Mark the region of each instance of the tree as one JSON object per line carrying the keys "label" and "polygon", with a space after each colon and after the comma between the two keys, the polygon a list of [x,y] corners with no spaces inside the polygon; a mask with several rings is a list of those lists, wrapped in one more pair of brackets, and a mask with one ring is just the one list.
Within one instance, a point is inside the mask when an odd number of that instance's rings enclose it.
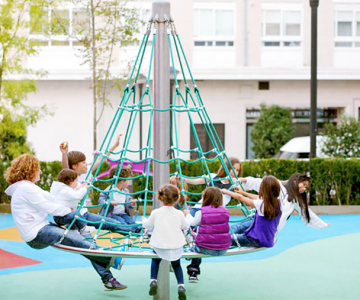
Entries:
{"label": "tree", "polygon": [[277,153],[284,144],[292,138],[295,131],[295,126],[292,122],[291,109],[273,105],[268,107],[264,104],[261,104],[260,116],[258,120],[254,125],[251,134],[251,139],[254,144],[252,148],[256,158],[271,158]]}
{"label": "tree", "polygon": [[324,135],[328,137],[324,140],[324,146],[322,150],[323,153],[331,157],[360,157],[360,152],[359,148],[360,142],[360,121],[357,121],[355,118],[344,115],[342,115],[340,121],[338,125],[331,123],[325,125],[324,128],[325,130]]}
{"label": "tree", "polygon": [[[126,74],[115,74],[110,70],[115,59],[115,50],[128,45],[135,40],[135,34],[139,32],[139,25],[138,14],[135,8],[130,8],[128,0],[90,0],[86,1],[80,0],[72,0],[71,2],[79,9],[75,15],[77,20],[73,22],[73,32],[69,35],[77,40],[83,45],[79,49],[80,55],[83,59],[83,64],[88,65],[91,70],[91,86],[93,97],[93,137],[94,149],[97,149],[97,127],[106,106],[112,106],[108,96],[112,88],[116,88],[121,91],[121,78],[125,78]],[[103,105],[99,112],[98,109],[99,105]]]}
{"label": "tree", "polygon": [[0,117],[1,121],[0,128],[0,160],[10,160],[21,153],[30,152],[30,148],[26,140],[26,129],[28,125],[33,125],[44,115],[49,113],[46,106],[38,107],[32,107],[25,104],[28,93],[36,92],[37,88],[34,77],[40,77],[46,74],[44,71],[37,71],[24,67],[24,58],[37,54],[36,43],[30,39],[29,34],[34,30],[40,26],[48,28],[48,24],[46,19],[44,19],[44,12],[49,5],[55,5],[55,1],[17,0],[9,0],[5,1],[1,1],[0,8]]}

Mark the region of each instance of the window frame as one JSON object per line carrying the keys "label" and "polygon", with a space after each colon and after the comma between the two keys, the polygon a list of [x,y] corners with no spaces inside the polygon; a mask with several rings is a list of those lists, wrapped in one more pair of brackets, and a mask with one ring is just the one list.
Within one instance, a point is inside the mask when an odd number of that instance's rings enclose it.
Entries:
{"label": "window frame", "polygon": [[[37,47],[57,48],[82,47],[81,45],[74,45],[74,42],[78,42],[82,37],[82,35],[76,35],[76,37],[70,37],[66,35],[51,34],[47,36],[43,34],[32,34],[29,29],[29,37],[31,41],[36,42],[42,43],[46,43],[48,45],[38,45]],[[67,11],[69,19],[69,33],[72,34],[73,22],[73,12],[80,12],[81,8],[77,7],[67,6],[63,6],[54,8],[50,7],[46,10],[49,24],[51,23],[52,11]],[[68,45],[53,45],[54,41],[59,42],[68,42]],[[29,14],[29,18],[31,17]]]}
{"label": "window frame", "polygon": [[[289,5],[279,3],[275,4],[268,3],[262,5],[262,24],[261,31],[262,35],[261,39],[262,47],[267,49],[278,48],[289,50],[294,49],[301,49],[303,42],[303,10],[301,6],[295,4]],[[296,12],[300,13],[300,31],[299,35],[284,35],[284,28],[285,24],[284,19],[284,12]],[[266,13],[270,11],[280,11],[280,31],[279,35],[266,35]],[[285,46],[285,43],[292,43],[290,42],[298,43],[298,45],[289,46]],[[266,45],[266,43],[280,43],[277,45]]]}
{"label": "window frame", "polygon": [[[194,123],[194,126],[196,131],[199,137],[199,130],[203,130],[202,131],[201,133],[205,135],[205,141],[200,141],[203,153],[207,152],[213,149],[209,138],[207,134],[203,123]],[[214,127],[223,147],[225,148],[225,139],[226,129],[225,127],[226,123],[213,123]],[[191,149],[195,148],[195,142],[191,126],[189,129],[190,131],[190,147]],[[191,152],[190,155],[190,159],[197,159],[199,158],[197,154],[197,152]],[[206,158],[210,158],[215,157],[215,152],[214,154],[213,152],[206,155]],[[219,129],[223,131],[219,135]],[[215,127],[219,126],[222,128],[217,128]],[[194,146],[193,148],[191,147]]]}
{"label": "window frame", "polygon": [[[360,29],[359,27],[359,32],[357,32],[357,23],[358,21],[360,24],[360,19],[359,20],[359,21],[356,20],[356,16],[358,13],[360,18],[360,15],[360,5],[356,5],[358,6],[351,6],[336,8],[334,10],[334,49],[351,50],[349,49],[355,50],[359,50],[360,46]],[[352,17],[351,24],[352,33],[351,36],[339,36],[338,33],[338,13],[340,12],[348,12],[352,13]],[[336,45],[339,43],[351,43],[351,46],[342,46]]]}
{"label": "window frame", "polygon": [[[198,2],[193,4],[193,46],[198,49],[205,48],[227,49],[235,47],[236,33],[236,10],[235,3],[202,3]],[[233,35],[216,35],[216,25],[215,21],[216,17],[216,11],[233,11]],[[214,25],[212,29],[212,35],[202,35],[198,32],[196,32],[195,28],[201,28],[198,26],[195,27],[195,21],[200,22],[199,13],[202,10],[212,10],[212,20]],[[199,43],[204,43],[204,45],[199,45]],[[224,43],[220,46],[219,43]],[[198,14],[198,16],[195,15]]]}

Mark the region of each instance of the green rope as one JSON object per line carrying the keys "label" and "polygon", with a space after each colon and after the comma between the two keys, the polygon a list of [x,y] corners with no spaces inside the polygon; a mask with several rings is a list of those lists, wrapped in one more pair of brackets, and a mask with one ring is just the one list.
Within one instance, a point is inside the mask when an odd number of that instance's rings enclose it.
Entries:
{"label": "green rope", "polygon": [[[80,214],[80,208],[85,207],[101,208],[105,217],[109,210],[114,195],[118,194],[129,196],[138,197],[136,211],[138,211],[140,203],[143,203],[143,215],[145,216],[147,207],[152,201],[148,196],[155,197],[156,192],[150,190],[150,169],[152,163],[173,164],[175,172],[171,174],[179,177],[182,186],[184,186],[184,180],[202,178],[206,184],[213,186],[217,181],[228,180],[232,190],[237,183],[243,188],[238,179],[234,180],[230,174],[231,169],[235,175],[235,170],[231,164],[213,124],[206,110],[198,88],[193,77],[180,40],[173,23],[167,22],[168,30],[167,34],[175,85],[175,92],[169,108],[159,109],[154,107],[149,87],[157,30],[156,25],[149,21],[146,33],[143,38],[120,103],[116,110],[113,118],[98,152],[91,167],[92,170],[97,159],[101,159],[99,166],[95,171],[91,185],[85,196],[80,202],[77,212],[77,216],[70,225],[70,229],[77,219],[99,227],[93,239],[93,245],[100,248],[96,241],[109,239],[107,231],[101,231],[103,224],[117,225],[104,219],[97,222],[84,220]],[[154,112],[171,112],[170,137],[171,144],[170,151],[171,155],[169,160],[163,161],[154,158],[152,141]],[[137,179],[141,180],[140,191],[127,193],[115,189],[119,181],[125,179],[119,176],[125,161],[133,163],[144,163],[143,173],[126,179],[133,181]],[[140,233],[117,231],[125,236],[118,237],[110,236],[113,246],[101,248],[105,250],[121,251],[130,247],[141,249],[151,249],[143,246],[144,238],[142,229]],[[149,113],[149,122],[146,146],[140,149],[130,149],[131,139],[139,117],[139,113]],[[154,25],[146,87],[138,103],[136,103],[137,83],[144,58],[152,25]],[[190,125],[190,129],[193,134],[195,149],[180,149],[179,134],[179,114],[186,114]],[[126,114],[128,120],[121,150],[117,151],[108,151],[121,121]],[[196,129],[192,114],[197,116],[203,126],[213,148],[207,151],[203,151]],[[95,179],[99,174],[101,166],[106,160],[117,162],[114,178],[109,179]],[[91,190],[106,194],[107,198],[104,204],[85,206],[85,200]],[[209,162],[219,161],[226,174],[224,178],[215,179],[210,174]],[[191,164],[201,164],[201,175],[191,177],[183,174],[182,163]],[[175,54],[178,61],[185,85],[185,96],[181,93],[175,67]],[[241,210],[244,215],[244,220],[250,217],[255,213],[238,201],[238,205],[227,205],[226,208],[235,208]],[[190,161],[180,158],[183,153],[196,153],[197,159]],[[145,153],[143,160],[135,160],[128,157],[128,153]],[[186,79],[185,67],[190,77],[195,90],[193,96]],[[201,193],[190,192],[183,189],[180,191],[184,196],[189,195],[201,198]],[[110,183],[108,191],[93,185],[96,183]],[[186,201],[185,208],[189,205],[200,204],[193,201]],[[122,227],[129,227],[140,226],[136,224],[121,224]],[[117,156],[116,160],[109,158],[107,153]],[[210,154],[215,154],[214,158],[206,158]],[[226,162],[232,167],[229,171],[226,166]],[[120,205],[126,205],[132,202],[128,201]],[[90,176],[90,172],[86,177],[86,182]],[[132,79],[134,83],[130,89]]]}

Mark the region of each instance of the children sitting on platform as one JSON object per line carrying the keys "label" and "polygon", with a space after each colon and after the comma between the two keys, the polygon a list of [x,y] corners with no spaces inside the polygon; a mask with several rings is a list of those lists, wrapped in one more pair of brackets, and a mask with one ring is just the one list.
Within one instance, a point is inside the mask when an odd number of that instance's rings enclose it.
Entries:
{"label": "children sitting on platform", "polygon": [[[123,224],[131,225],[136,223],[130,215],[130,211],[136,206],[137,199],[133,199],[129,194],[128,186],[130,181],[126,179],[118,179],[118,180],[113,192],[109,191],[112,186],[108,186],[103,193],[100,193],[98,204],[102,204],[106,203],[108,199],[111,199],[110,204],[106,216],[114,219]],[[122,167],[119,176],[121,178],[128,178],[132,177],[132,170],[128,167]],[[136,226],[122,227],[121,231],[122,230],[138,233],[141,231],[142,226]],[[117,166],[113,166],[110,171],[109,178],[113,178],[117,170]],[[104,215],[107,207],[105,204],[100,211],[100,215]]]}
{"label": "children sitting on platform", "polygon": [[[88,176],[86,181],[90,182],[93,180],[93,176],[92,171],[96,170],[100,162],[99,157],[92,167],[92,169],[88,171],[88,166],[85,154],[79,151],[74,151],[68,152],[69,143],[65,142],[60,144],[60,150],[62,154],[62,168],[67,169],[69,168],[75,171],[78,176],[78,186],[85,182],[86,176]],[[84,217],[88,221],[96,228],[98,229],[103,221],[104,217],[98,214],[90,213],[87,208],[83,207],[80,212]],[[120,230],[124,230],[124,228],[120,222],[112,218],[105,218],[106,223],[105,221],[101,228],[104,230],[116,231]],[[115,143],[109,148],[107,155],[110,155],[110,152],[115,150],[115,148],[119,145],[120,141],[121,133],[116,139]],[[119,269],[122,267],[119,265]],[[89,172],[89,175],[86,174]],[[125,230],[128,230],[127,227]]]}
{"label": "children sitting on platform", "polygon": [[[196,213],[194,217],[191,215],[189,210],[185,210],[184,213],[190,226],[196,226],[200,224],[197,236],[195,242],[195,246],[193,250],[196,252],[214,256],[219,256],[225,254],[228,249],[231,245],[231,236],[229,226],[229,212],[222,204],[223,198],[220,189],[213,187],[208,187],[203,191],[202,198],[202,207]],[[201,262],[201,258],[194,258],[192,262],[198,266]],[[197,275],[199,270],[194,270],[193,279],[190,277],[189,281],[193,280],[197,280]],[[188,272],[192,272],[191,267]]]}
{"label": "children sitting on platform", "polygon": [[[54,197],[54,201],[58,204],[67,207],[71,208],[72,212],[66,215],[62,216],[54,216],[54,221],[59,225],[70,225],[77,214],[76,210],[79,202],[85,195],[88,189],[89,185],[87,184],[82,184],[77,188],[78,183],[77,176],[76,172],[70,169],[65,169],[59,172],[58,177],[57,176],[58,181],[53,181],[51,187],[50,192]],[[87,223],[78,219],[77,219],[73,225],[71,226],[70,230],[79,230],[81,235],[86,235],[90,234],[96,230],[93,226],[87,226],[86,227]],[[84,217],[81,215],[79,216],[82,218]]]}
{"label": "children sitting on platform", "polygon": [[[226,189],[222,189],[222,192],[244,203],[249,206],[256,208],[256,214],[250,227],[243,232],[238,232],[235,238],[232,239],[232,244],[236,246],[237,245],[248,247],[273,247],[276,233],[282,213],[281,208],[281,203],[279,199],[280,193],[280,183],[274,176],[265,176],[262,181],[260,187],[259,194],[258,196],[243,192],[240,186],[236,188],[237,194]],[[244,197],[245,193],[248,197]]]}
{"label": "children sitting on platform", "polygon": [[[203,177],[199,178],[183,178],[182,181],[186,184],[194,184],[192,185],[206,184],[210,187],[212,183],[216,188],[222,189],[224,188],[228,189],[231,187],[231,183],[227,175],[226,170],[229,170],[229,174],[232,178],[241,176],[242,172],[242,166],[238,158],[230,157],[225,160],[226,169],[221,165],[217,173],[211,173],[210,176],[213,182]],[[198,277],[197,277],[200,273],[200,259],[192,259],[190,264],[187,267],[187,272],[189,276],[189,283],[198,283],[199,281]],[[201,208],[201,204],[202,200],[200,200],[199,203],[194,206],[190,209],[190,213],[193,217],[197,211]],[[222,205],[225,206],[231,201],[231,196],[224,194],[222,196]]]}
{"label": "children sitting on platform", "polygon": [[182,230],[188,228],[188,224],[183,213],[174,207],[175,203],[180,200],[184,202],[183,196],[175,185],[167,184],[159,189],[157,193],[158,199],[162,202],[163,206],[161,208],[153,210],[149,218],[141,217],[142,223],[145,228],[153,228],[153,230],[149,244],[151,245],[154,251],[160,258],[152,259],[151,268],[151,279],[149,295],[153,296],[157,294],[157,280],[160,263],[162,259],[170,261],[174,271],[178,284],[178,294],[180,300],[185,300],[186,297],[183,274],[180,261],[183,251],[183,247],[186,243]]}

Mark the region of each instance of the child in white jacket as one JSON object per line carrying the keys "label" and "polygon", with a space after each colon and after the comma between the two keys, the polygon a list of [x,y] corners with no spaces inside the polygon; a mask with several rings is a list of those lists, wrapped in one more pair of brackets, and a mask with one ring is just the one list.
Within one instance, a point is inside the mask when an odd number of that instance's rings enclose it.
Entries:
{"label": "child in white jacket", "polygon": [[[54,197],[57,204],[67,207],[71,208],[72,212],[62,217],[58,216],[54,216],[54,221],[59,225],[70,225],[76,215],[76,211],[79,200],[84,197],[88,189],[88,184],[82,184],[77,190],[76,188],[78,184],[77,180],[77,176],[76,172],[70,169],[63,169],[57,176],[58,181],[54,181],[51,187],[50,192]],[[71,229],[79,230],[81,235],[86,235],[90,234],[96,230],[93,226],[87,226],[87,223],[78,219],[77,219],[73,225]]]}
{"label": "child in white jacket", "polygon": [[143,226],[148,229],[153,228],[151,238],[149,243],[160,258],[152,259],[151,268],[151,279],[149,295],[153,296],[157,294],[157,280],[160,262],[164,259],[171,262],[178,284],[178,294],[180,300],[185,300],[186,297],[183,274],[180,261],[183,251],[183,247],[186,243],[182,230],[188,228],[189,226],[182,211],[176,209],[174,206],[179,200],[183,202],[184,195],[180,193],[179,189],[170,183],[161,187],[157,192],[158,198],[163,204],[161,208],[153,210],[149,218],[148,219],[144,217],[141,218]]}

